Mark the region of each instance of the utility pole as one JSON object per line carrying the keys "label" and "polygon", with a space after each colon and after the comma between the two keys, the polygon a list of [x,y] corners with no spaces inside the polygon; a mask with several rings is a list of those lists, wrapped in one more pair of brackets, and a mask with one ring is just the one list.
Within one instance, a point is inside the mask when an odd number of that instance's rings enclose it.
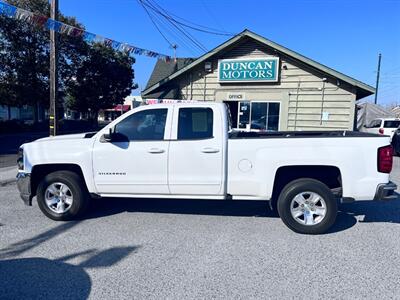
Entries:
{"label": "utility pole", "polygon": [[375,99],[374,103],[377,104],[378,89],[379,85],[380,70],[381,62],[381,55],[379,52],[378,61],[378,66],[377,73],[376,86]]}
{"label": "utility pole", "polygon": [[[58,41],[57,32],[54,30],[50,30],[50,105],[49,114],[50,136],[57,136],[57,128],[58,122],[57,114],[58,92]],[[51,0],[51,7],[50,18],[57,21],[58,19],[58,0]]]}
{"label": "utility pole", "polygon": [[177,44],[174,44],[170,47],[173,49],[174,53],[174,62],[176,62],[176,54],[178,46]]}

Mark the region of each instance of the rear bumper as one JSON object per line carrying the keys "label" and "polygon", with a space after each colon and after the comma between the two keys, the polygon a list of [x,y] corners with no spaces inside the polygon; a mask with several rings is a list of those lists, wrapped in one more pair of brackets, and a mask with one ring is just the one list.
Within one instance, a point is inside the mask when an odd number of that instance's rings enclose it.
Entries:
{"label": "rear bumper", "polygon": [[390,181],[388,183],[384,184],[380,184],[378,185],[374,199],[375,200],[393,200],[398,198],[397,194],[395,192],[396,188],[397,190],[397,185],[394,183]]}
{"label": "rear bumper", "polygon": [[22,200],[23,200],[25,204],[30,206],[32,205],[32,201],[31,184],[31,178],[29,173],[19,172],[17,175],[17,186],[20,193],[20,196]]}

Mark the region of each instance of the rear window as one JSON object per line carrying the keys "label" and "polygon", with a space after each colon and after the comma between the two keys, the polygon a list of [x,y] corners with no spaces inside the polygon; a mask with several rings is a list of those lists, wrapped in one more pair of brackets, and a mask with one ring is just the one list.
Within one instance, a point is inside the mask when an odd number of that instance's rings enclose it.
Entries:
{"label": "rear window", "polygon": [[400,125],[400,120],[393,120],[389,121],[384,121],[384,128],[398,128]]}
{"label": "rear window", "polygon": [[211,108],[179,108],[178,127],[178,139],[182,140],[195,139],[205,139],[213,137],[213,112]]}
{"label": "rear window", "polygon": [[374,120],[367,126],[365,127],[369,128],[380,128],[381,124],[381,120]]}

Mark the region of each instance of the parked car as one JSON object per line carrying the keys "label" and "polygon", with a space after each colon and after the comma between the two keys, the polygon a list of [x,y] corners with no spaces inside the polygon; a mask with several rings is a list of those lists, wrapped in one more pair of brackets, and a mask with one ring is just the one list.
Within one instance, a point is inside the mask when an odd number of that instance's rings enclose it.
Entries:
{"label": "parked car", "polygon": [[360,130],[363,132],[373,133],[377,134],[386,135],[392,137],[395,131],[400,125],[400,119],[396,118],[379,118],[374,120],[369,124],[365,126]]}
{"label": "parked car", "polygon": [[392,165],[392,147],[388,136],[346,131],[286,132],[248,132],[231,130],[226,106],[220,103],[180,103],[141,106],[126,113],[96,133],[68,135],[45,138],[21,146],[19,156],[18,188],[25,203],[31,205],[33,196],[37,196],[38,205],[45,215],[54,220],[70,220],[83,213],[90,202],[102,197],[210,199],[226,201],[233,200],[269,200],[270,207],[277,210],[282,220],[290,229],[301,233],[316,234],[326,232],[336,220],[338,201],[349,202],[360,200],[396,199],[394,192],[397,186],[388,180]]}

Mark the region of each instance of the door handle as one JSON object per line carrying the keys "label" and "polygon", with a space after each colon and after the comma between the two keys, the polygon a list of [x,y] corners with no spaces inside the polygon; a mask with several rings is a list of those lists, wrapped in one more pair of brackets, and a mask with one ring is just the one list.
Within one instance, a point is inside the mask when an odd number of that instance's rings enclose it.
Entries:
{"label": "door handle", "polygon": [[206,153],[218,153],[220,150],[216,148],[209,147],[206,147],[202,148],[201,152]]}
{"label": "door handle", "polygon": [[164,153],[165,151],[164,149],[156,148],[150,148],[148,151],[149,153],[154,154]]}

